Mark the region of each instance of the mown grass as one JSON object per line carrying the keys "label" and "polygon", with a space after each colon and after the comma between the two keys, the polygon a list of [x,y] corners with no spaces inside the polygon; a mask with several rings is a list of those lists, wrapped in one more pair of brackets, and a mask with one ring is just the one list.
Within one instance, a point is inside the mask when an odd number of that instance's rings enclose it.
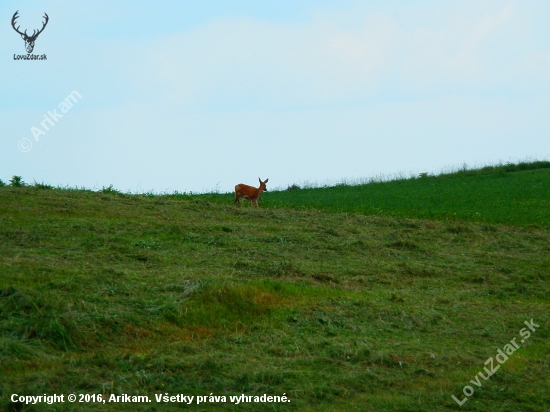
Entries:
{"label": "mown grass", "polygon": [[[523,195],[507,199],[516,209],[506,225],[462,220],[430,220],[319,211],[267,207],[274,193],[266,193],[262,210],[215,203],[202,197],[125,195],[115,191],[58,190],[48,187],[0,187],[0,407],[17,410],[8,400],[12,393],[27,395],[70,393],[150,395],[161,393],[193,395],[288,394],[290,404],[203,404],[189,406],[190,410],[387,411],[547,411],[550,369],[549,312],[550,233],[547,226],[532,219],[524,225],[514,217],[529,212]],[[516,336],[530,318],[541,326],[501,367],[461,408],[450,397],[463,398],[462,390],[484,366],[485,361]],[[33,405],[20,410],[178,410],[182,404],[93,404]],[[525,185],[537,187],[540,169],[507,173],[500,181],[513,182],[521,174]],[[455,177],[413,179],[410,184],[429,181],[453,184]],[[477,176],[463,176],[464,181],[477,183]],[[499,185],[498,178],[484,180]]]}

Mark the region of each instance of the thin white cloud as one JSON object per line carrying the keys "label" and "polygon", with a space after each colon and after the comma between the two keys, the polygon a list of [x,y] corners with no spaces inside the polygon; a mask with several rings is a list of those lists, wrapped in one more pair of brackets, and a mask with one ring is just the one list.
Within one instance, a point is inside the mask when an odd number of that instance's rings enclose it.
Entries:
{"label": "thin white cloud", "polygon": [[[297,26],[287,26],[247,19],[230,19],[213,22],[194,31],[165,39],[154,47],[161,64],[160,75],[172,97],[190,106],[243,104],[275,106],[344,104],[362,99],[378,98],[389,93],[452,94],[459,90],[462,94],[465,88],[476,93],[499,88],[505,92],[514,88],[514,82],[520,81],[524,90],[537,90],[545,77],[543,71],[546,51],[539,51],[534,55],[519,52],[517,46],[509,49],[510,33],[516,24],[514,8],[508,6],[465,23],[455,21],[449,16],[449,26],[443,29],[417,28],[411,32],[401,27],[388,14],[368,14],[359,28],[352,30],[343,30],[326,18]],[[522,80],[525,75],[530,75],[529,85]],[[528,43],[531,39],[524,37],[519,44]]]}

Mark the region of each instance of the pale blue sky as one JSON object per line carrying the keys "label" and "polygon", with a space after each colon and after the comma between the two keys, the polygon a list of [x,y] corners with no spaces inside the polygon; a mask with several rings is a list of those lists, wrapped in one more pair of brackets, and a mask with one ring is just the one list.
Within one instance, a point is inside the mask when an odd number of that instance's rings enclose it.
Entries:
{"label": "pale blue sky", "polygon": [[[274,187],[307,181],[320,183],[394,173],[436,172],[455,166],[550,157],[550,1],[357,1],[347,0],[235,1],[117,1],[5,0],[0,3],[0,97],[0,179],[6,181],[13,175],[50,184],[97,188],[112,184],[123,191],[179,191],[232,190],[236,183],[255,184],[259,175]],[[9,24],[16,9],[20,16],[17,23],[30,32],[40,27],[44,11],[51,19],[36,41],[34,54],[47,54],[47,61],[14,61],[14,54],[25,54],[24,42]],[[31,131],[75,89],[83,97],[36,141]],[[23,153],[18,147],[23,138],[31,142],[33,148]]]}

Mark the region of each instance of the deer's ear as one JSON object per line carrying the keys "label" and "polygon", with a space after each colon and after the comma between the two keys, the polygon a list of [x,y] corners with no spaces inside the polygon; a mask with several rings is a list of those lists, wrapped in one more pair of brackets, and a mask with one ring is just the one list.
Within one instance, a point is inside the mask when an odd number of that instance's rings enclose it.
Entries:
{"label": "deer's ear", "polygon": [[268,181],[268,179],[266,179],[264,183],[267,183]]}
{"label": "deer's ear", "polygon": [[262,183],[261,179],[259,177],[259,182]]}

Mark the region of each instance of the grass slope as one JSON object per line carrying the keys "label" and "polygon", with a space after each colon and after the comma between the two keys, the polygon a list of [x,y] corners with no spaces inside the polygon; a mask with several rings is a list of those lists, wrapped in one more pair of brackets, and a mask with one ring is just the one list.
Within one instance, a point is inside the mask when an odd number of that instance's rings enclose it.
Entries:
{"label": "grass slope", "polygon": [[[292,208],[297,210],[312,209],[325,211],[406,218],[416,218],[436,220],[464,220],[476,222],[499,223],[520,226],[536,225],[550,228],[550,162],[541,161],[537,162],[496,166],[473,170],[463,170],[455,173],[436,176],[380,182],[352,186],[343,184],[332,187],[299,189],[295,184],[291,190],[269,192],[262,195],[262,204],[269,208]],[[224,195],[206,194],[201,197],[217,203],[229,203],[234,196],[230,194]]]}
{"label": "grass slope", "polygon": [[[547,227],[499,225],[462,221],[435,221],[321,212],[312,210],[238,208],[201,199],[44,189],[40,187],[0,187],[0,407],[18,409],[9,400],[12,393],[27,395],[70,393],[150,395],[153,404],[40,404],[23,408],[30,411],[69,410],[180,410],[182,404],[155,404],[154,394],[217,395],[264,394],[289,396],[291,403],[264,404],[204,403],[188,407],[192,410],[385,411],[547,411],[550,369],[549,314],[550,231]],[[470,383],[499,349],[516,337],[529,319],[541,326],[480,388]],[[450,396],[461,398],[464,385],[474,386],[475,394],[460,408]],[[521,172],[539,178],[532,171]]]}

